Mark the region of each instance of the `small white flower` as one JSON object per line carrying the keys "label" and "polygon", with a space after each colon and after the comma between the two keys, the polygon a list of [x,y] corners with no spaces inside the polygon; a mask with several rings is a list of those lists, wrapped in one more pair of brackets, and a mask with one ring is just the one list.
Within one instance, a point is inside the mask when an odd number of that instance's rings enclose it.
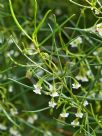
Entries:
{"label": "small white flower", "polygon": [[44,71],[42,70],[38,70],[40,71],[37,71],[36,75],[40,77],[44,74]]}
{"label": "small white flower", "polygon": [[13,41],[10,37],[8,40],[8,43],[9,45],[13,43]]}
{"label": "small white flower", "polygon": [[79,36],[70,43],[71,47],[73,47],[73,48],[78,46],[78,45],[82,43],[82,38]]}
{"label": "small white flower", "polygon": [[84,75],[81,79],[82,82],[88,82],[89,81],[87,77],[85,76]]}
{"label": "small white flower", "polygon": [[29,116],[27,120],[28,123],[33,124],[34,122],[33,118],[31,117],[33,116]]}
{"label": "small white flower", "polygon": [[73,83],[75,84],[72,84],[72,88],[75,89],[77,89],[81,87],[81,84],[77,83]]}
{"label": "small white flower", "polygon": [[94,65],[95,69],[99,69],[99,66],[95,66]]}
{"label": "small white flower", "polygon": [[35,46],[32,42],[29,47],[32,49],[35,49]]}
{"label": "small white flower", "polygon": [[77,75],[76,78],[77,80],[81,80],[82,78],[82,76],[81,75]]}
{"label": "small white flower", "polygon": [[50,131],[46,131],[44,134],[44,136],[52,136],[52,133]]}
{"label": "small white flower", "polygon": [[1,124],[0,125],[0,130],[5,130],[3,131],[7,130],[7,127],[5,125]]}
{"label": "small white flower", "polygon": [[29,49],[27,50],[29,55],[32,55],[34,51],[32,50],[34,49]]}
{"label": "small white flower", "polygon": [[52,91],[53,91],[54,88],[53,87],[50,83],[49,86],[49,90]]}
{"label": "small white flower", "polygon": [[89,76],[93,75],[92,74],[91,70],[89,70],[85,73]]}
{"label": "small white flower", "polygon": [[95,9],[95,14],[98,15],[100,14],[100,11],[97,9]]}
{"label": "small white flower", "polygon": [[78,45],[74,42],[72,42],[70,43],[72,48],[76,48],[77,46]]}
{"label": "small white flower", "polygon": [[91,7],[91,11],[92,10],[95,8]]}
{"label": "small white flower", "polygon": [[88,82],[88,78],[85,76],[78,75],[77,74],[76,79],[81,81],[84,82]]}
{"label": "small white flower", "polygon": [[14,57],[17,57],[21,54],[17,51],[14,52]]}
{"label": "small white flower", "polygon": [[35,113],[33,116],[29,116],[27,120],[28,123],[33,124],[38,118],[38,117]]}
{"label": "small white flower", "polygon": [[10,111],[11,115],[14,116],[18,114],[18,112],[16,108],[14,109],[15,108],[11,108]]}
{"label": "small white flower", "polygon": [[57,104],[53,101],[49,101],[49,107],[54,108]]}
{"label": "small white flower", "polygon": [[42,87],[37,86],[39,85],[34,85],[35,90],[32,91],[35,92],[37,94],[41,94],[41,91]]}
{"label": "small white flower", "polygon": [[88,104],[88,101],[86,99],[83,104],[85,106],[89,105]]}
{"label": "small white flower", "polygon": [[35,122],[38,118],[38,115],[36,114],[35,115],[34,113],[33,118]]}
{"label": "small white flower", "polygon": [[11,94],[13,91],[13,86],[11,84],[8,89],[8,90]]}
{"label": "small white flower", "polygon": [[10,50],[9,53],[11,55],[15,54],[14,53],[14,50]]}
{"label": "small white flower", "polygon": [[75,115],[76,117],[81,118],[83,117],[83,113],[79,112],[78,111]]}
{"label": "small white flower", "polygon": [[17,130],[12,127],[11,127],[9,131],[11,135],[16,136],[21,136],[21,135],[18,130]]}
{"label": "small white flower", "polygon": [[79,125],[79,121],[75,120],[71,122],[71,126],[72,124],[73,126],[74,127]]}
{"label": "small white flower", "polygon": [[96,52],[95,50],[93,53],[94,56],[97,56],[98,54],[97,50]]}
{"label": "small white flower", "polygon": [[79,37],[76,38],[78,39],[76,39],[78,44],[81,44],[82,43],[82,39],[79,35]]}
{"label": "small white flower", "polygon": [[16,136],[17,136],[18,132],[18,131],[11,127],[9,131],[11,135]]}
{"label": "small white flower", "polygon": [[96,25],[96,29],[99,35],[102,36],[102,23]]}
{"label": "small white flower", "polygon": [[60,113],[60,116],[63,118],[65,118],[69,116],[69,113],[63,112],[64,113]]}
{"label": "small white flower", "polygon": [[60,95],[56,92],[51,92],[53,93],[49,95],[52,97],[58,97]]}

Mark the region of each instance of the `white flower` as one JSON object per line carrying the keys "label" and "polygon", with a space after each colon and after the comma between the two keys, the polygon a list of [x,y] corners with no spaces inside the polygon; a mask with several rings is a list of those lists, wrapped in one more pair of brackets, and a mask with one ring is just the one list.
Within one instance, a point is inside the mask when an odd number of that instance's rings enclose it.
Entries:
{"label": "white flower", "polygon": [[95,50],[93,53],[94,56],[97,56],[98,54],[97,50],[96,52]]}
{"label": "white flower", "polygon": [[37,114],[32,115],[34,116],[29,116],[27,120],[28,123],[33,124],[38,118]]}
{"label": "white flower", "polygon": [[11,94],[13,91],[13,86],[11,84],[8,89],[8,90]]}
{"label": "white flower", "polygon": [[96,25],[96,29],[99,35],[102,36],[102,23]]}
{"label": "white flower", "polygon": [[77,75],[76,78],[77,80],[81,80],[82,78],[82,76],[81,75]]}
{"label": "white flower", "polygon": [[78,45],[82,43],[82,39],[79,35],[77,38],[73,40],[70,44],[71,44],[71,48],[72,46],[73,48],[78,46]]}
{"label": "white flower", "polygon": [[100,14],[100,11],[97,9],[95,9],[95,13],[96,15]]}
{"label": "white flower", "polygon": [[35,45],[32,43],[31,42],[30,47],[31,49],[35,49]]}
{"label": "white flower", "polygon": [[89,81],[87,77],[85,76],[84,75],[81,79],[82,82],[88,82]]}
{"label": "white flower", "polygon": [[79,112],[78,111],[75,115],[76,117],[81,118],[83,117],[83,113]]}
{"label": "white flower", "polygon": [[72,42],[70,43],[72,48],[76,48],[77,46],[78,45],[74,42]]}
{"label": "white flower", "polygon": [[41,91],[42,87],[37,86],[39,85],[34,85],[35,90],[32,91],[35,92],[37,94],[41,94]]}
{"label": "white flower", "polygon": [[65,116],[65,118],[69,116],[69,113],[64,112],[59,115],[64,118]]}
{"label": "white flower", "polygon": [[58,97],[60,95],[56,92],[51,92],[53,93],[49,95],[52,97]]}
{"label": "white flower", "polygon": [[31,55],[34,53],[33,49],[27,49],[28,54]]}
{"label": "white flower", "polygon": [[49,85],[49,90],[52,91],[53,91],[53,87],[50,83]]}
{"label": "white flower", "polygon": [[18,114],[18,112],[16,108],[11,108],[10,111],[11,115],[14,116]]}
{"label": "white flower", "polygon": [[51,93],[50,94],[51,97],[58,97],[59,95],[55,90],[54,92],[54,88],[50,83],[49,85],[49,89]]}
{"label": "white flower", "polygon": [[8,40],[8,44],[12,44],[13,42],[13,41],[10,37]]}
{"label": "white flower", "polygon": [[81,81],[84,82],[88,82],[88,78],[85,76],[78,75],[77,74],[76,79]]}
{"label": "white flower", "polygon": [[99,69],[99,66],[93,66],[97,69]]}
{"label": "white flower", "polygon": [[35,122],[38,118],[38,115],[36,114],[35,115],[34,113],[33,118]]}
{"label": "white flower", "polygon": [[88,70],[86,74],[89,76],[93,75],[92,74],[91,70]]}
{"label": "white flower", "polygon": [[28,123],[33,124],[34,122],[33,118],[31,117],[33,116],[29,116],[27,120]]}
{"label": "white flower", "polygon": [[82,85],[78,83],[74,83],[73,85],[72,83],[72,87],[73,89],[77,89]]}
{"label": "white flower", "polygon": [[20,131],[18,131],[12,127],[11,127],[9,131],[11,135],[16,136],[20,136],[22,135],[18,132]]}
{"label": "white flower", "polygon": [[10,50],[8,53],[11,55],[15,54],[14,53],[14,50]]}
{"label": "white flower", "polygon": [[46,131],[44,134],[44,136],[52,136],[52,133],[50,131]]}
{"label": "white flower", "polygon": [[57,104],[53,101],[49,101],[49,107],[54,108]]}
{"label": "white flower", "polygon": [[76,40],[77,43],[80,44],[82,43],[82,39],[79,35]]}
{"label": "white flower", "polygon": [[14,52],[14,57],[17,57],[21,54],[17,51]]}
{"label": "white flower", "polygon": [[89,105],[88,104],[88,101],[86,99],[83,104],[85,106]]}
{"label": "white flower", "polygon": [[0,130],[5,130],[3,131],[7,130],[7,127],[5,125],[1,124],[0,125]]}
{"label": "white flower", "polygon": [[40,69],[41,70],[37,71],[36,75],[41,77],[43,75],[44,71]]}
{"label": "white flower", "polygon": [[71,122],[71,126],[72,124],[73,126],[74,127],[79,125],[79,121],[75,120]]}

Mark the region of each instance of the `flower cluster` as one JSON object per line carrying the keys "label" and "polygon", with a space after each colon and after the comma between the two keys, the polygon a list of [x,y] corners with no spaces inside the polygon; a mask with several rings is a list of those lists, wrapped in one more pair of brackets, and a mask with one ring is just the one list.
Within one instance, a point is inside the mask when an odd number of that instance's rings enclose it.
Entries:
{"label": "flower cluster", "polygon": [[[49,89],[48,87],[49,93],[47,93],[50,97],[51,95],[51,99],[48,103],[49,107],[51,108],[55,108],[56,107],[58,103],[55,101],[58,96],[59,98],[59,94],[56,90],[55,86],[54,86],[50,84],[49,85]],[[82,118],[83,118],[84,114],[82,113],[80,109],[79,108],[75,114],[76,119],[71,122],[71,125],[74,127],[80,125],[79,119]],[[32,91],[35,92],[37,94],[41,94],[41,91],[42,87],[40,85],[36,84],[37,85],[33,85],[35,89],[35,90]],[[66,118],[69,117],[69,113],[65,111],[67,110],[64,108],[64,110],[60,113],[60,117],[62,118]],[[78,81],[74,80],[76,81],[72,84],[72,88],[74,89],[77,89],[81,87],[81,85]],[[33,124],[35,120],[36,120],[34,116],[29,116],[27,120],[27,122],[31,123],[32,124]],[[87,77],[85,77],[77,75],[76,78],[78,80],[85,81],[83,82],[88,81]],[[88,101],[86,99],[83,103],[83,105],[84,107],[88,105]]]}
{"label": "flower cluster", "polygon": [[[80,125],[80,121],[79,123],[78,119],[83,117],[84,114],[80,111],[80,108],[79,110],[78,108],[77,113],[75,113],[76,119],[71,122],[71,124],[73,127],[78,126]],[[88,105],[88,101],[86,99],[83,103],[83,105],[84,107]]]}

